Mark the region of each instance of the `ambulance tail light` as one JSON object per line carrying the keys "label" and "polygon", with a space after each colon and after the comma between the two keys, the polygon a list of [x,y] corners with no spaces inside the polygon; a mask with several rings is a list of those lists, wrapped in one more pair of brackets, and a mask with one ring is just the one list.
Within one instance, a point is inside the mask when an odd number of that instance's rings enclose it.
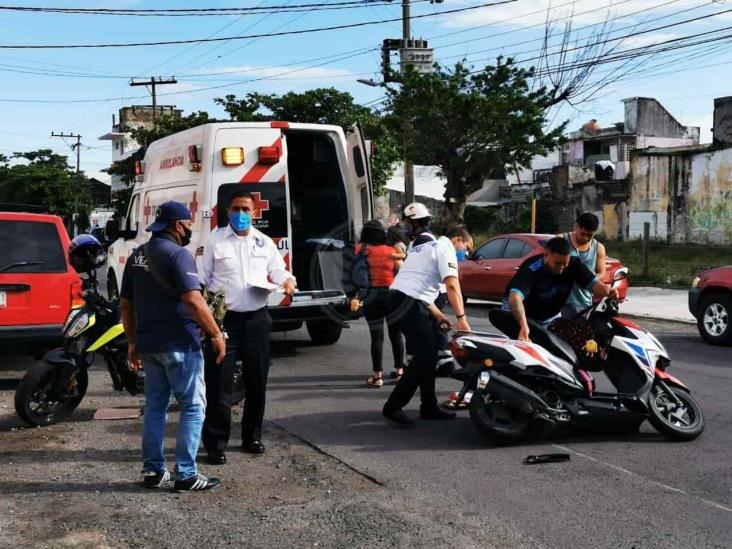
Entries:
{"label": "ambulance tail light", "polygon": [[201,156],[200,152],[201,146],[197,145],[191,145],[188,147],[189,167],[189,171],[196,172],[201,171]]}
{"label": "ambulance tail light", "polygon": [[137,160],[134,165],[134,172],[136,176],[138,176],[143,175],[144,171],[143,161]]}
{"label": "ambulance tail light", "polygon": [[278,148],[274,146],[264,146],[259,148],[259,164],[275,164],[279,162],[280,156],[280,152]]}
{"label": "ambulance tail light", "polygon": [[224,147],[221,152],[222,163],[226,166],[237,166],[243,164],[245,157],[243,148],[239,147]]}

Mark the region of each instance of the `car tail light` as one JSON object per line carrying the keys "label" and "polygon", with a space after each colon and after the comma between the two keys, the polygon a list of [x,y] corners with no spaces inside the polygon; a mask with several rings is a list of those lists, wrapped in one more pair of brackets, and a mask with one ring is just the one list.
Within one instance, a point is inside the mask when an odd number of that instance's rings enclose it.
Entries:
{"label": "car tail light", "polygon": [[79,280],[71,283],[71,309],[79,307],[84,304],[82,289],[82,284]]}
{"label": "car tail light", "polygon": [[275,164],[279,162],[280,156],[280,151],[278,147],[272,146],[264,146],[259,148],[259,163],[264,164]]}
{"label": "car tail light", "polygon": [[222,163],[226,166],[235,166],[243,164],[245,157],[243,148],[239,147],[224,147],[221,152]]}

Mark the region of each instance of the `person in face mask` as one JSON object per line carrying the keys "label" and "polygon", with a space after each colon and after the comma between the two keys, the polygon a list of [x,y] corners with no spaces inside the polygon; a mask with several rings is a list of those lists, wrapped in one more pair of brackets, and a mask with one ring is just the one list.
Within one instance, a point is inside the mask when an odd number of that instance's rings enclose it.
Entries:
{"label": "person in face mask", "polygon": [[204,246],[203,260],[204,282],[214,292],[224,289],[227,312],[223,323],[228,336],[226,357],[220,367],[207,357],[206,368],[207,409],[203,432],[203,442],[211,464],[226,464],[225,452],[230,436],[234,362],[239,357],[246,365],[243,372],[244,377],[245,395],[242,423],[242,448],[248,453],[261,454],[266,450],[262,442],[262,424],[265,407],[265,397],[270,358],[270,336],[272,320],[266,308],[273,281],[287,297],[295,292],[295,279],[287,270],[283,259],[273,240],[252,226],[255,207],[253,196],[244,189],[234,192],[230,197],[227,211],[229,223],[213,232]]}
{"label": "person in face mask", "polygon": [[166,466],[163,450],[164,430],[171,394],[175,396],[181,409],[175,455],[175,490],[180,491],[194,491],[210,489],[219,485],[218,479],[205,477],[198,472],[196,463],[205,409],[204,361],[198,328],[202,329],[210,338],[212,361],[222,362],[225,352],[224,337],[201,294],[200,282],[194,258],[184,247],[190,242],[193,223],[190,211],[181,203],[170,201],[159,205],[154,222],[146,229],[153,234],[149,242],[135,249],[127,261],[123,275],[120,296],[121,319],[128,341],[128,354],[131,367],[145,366],[145,412],[143,420],[143,483],[146,488],[157,488],[168,484],[171,478]]}

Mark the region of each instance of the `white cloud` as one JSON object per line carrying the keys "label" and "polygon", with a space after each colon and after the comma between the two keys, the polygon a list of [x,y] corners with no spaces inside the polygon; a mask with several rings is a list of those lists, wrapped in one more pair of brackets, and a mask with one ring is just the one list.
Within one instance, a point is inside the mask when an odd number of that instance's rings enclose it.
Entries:
{"label": "white cloud", "polygon": [[679,37],[681,35],[670,33],[650,33],[627,38],[617,42],[618,48],[625,49],[640,48],[662,43]]}
{"label": "white cloud", "polygon": [[275,66],[260,67],[244,65],[244,66],[211,67],[202,69],[195,74],[199,76],[215,75],[220,78],[230,78],[233,83],[236,79],[247,80],[262,78],[275,79],[279,81],[286,80],[303,80],[323,78],[330,81],[355,78],[353,73],[346,69],[339,69],[319,67]]}

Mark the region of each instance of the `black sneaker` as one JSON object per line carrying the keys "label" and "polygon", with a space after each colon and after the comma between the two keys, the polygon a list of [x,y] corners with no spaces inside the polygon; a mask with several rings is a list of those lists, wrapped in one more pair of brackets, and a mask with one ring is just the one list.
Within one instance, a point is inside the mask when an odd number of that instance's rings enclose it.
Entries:
{"label": "black sneaker", "polygon": [[162,487],[162,486],[171,482],[171,477],[170,472],[166,471],[162,473],[148,472],[143,472],[143,483],[144,487],[150,489]]}
{"label": "black sneaker", "polygon": [[209,478],[199,473],[188,479],[182,480],[176,480],[174,484],[174,490],[177,492],[187,492],[208,490],[220,486],[220,480],[217,478]]}

